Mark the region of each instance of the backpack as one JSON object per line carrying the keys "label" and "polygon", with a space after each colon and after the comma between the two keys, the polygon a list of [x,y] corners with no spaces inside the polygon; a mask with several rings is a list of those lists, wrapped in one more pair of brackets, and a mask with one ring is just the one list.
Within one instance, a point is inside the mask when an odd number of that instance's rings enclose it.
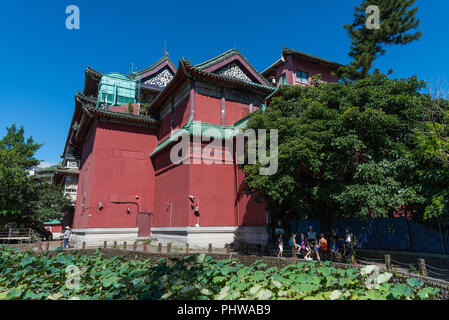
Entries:
{"label": "backpack", "polygon": [[327,251],[327,241],[325,240],[320,240],[320,246],[322,251]]}
{"label": "backpack", "polygon": [[293,246],[293,242],[291,237],[289,240],[289,245],[292,246]]}

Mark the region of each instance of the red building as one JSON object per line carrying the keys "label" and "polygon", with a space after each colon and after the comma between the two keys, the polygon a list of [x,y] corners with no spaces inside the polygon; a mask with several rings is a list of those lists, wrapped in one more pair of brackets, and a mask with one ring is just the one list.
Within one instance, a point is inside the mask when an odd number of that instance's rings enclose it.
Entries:
{"label": "red building", "polygon": [[[223,247],[226,243],[241,242],[252,244],[266,244],[268,239],[267,226],[268,214],[263,203],[256,202],[253,196],[244,193],[244,175],[235,160],[235,148],[224,143],[217,153],[231,155],[222,163],[207,164],[207,158],[213,159],[216,149],[211,155],[204,152],[211,139],[222,142],[235,139],[233,132],[244,126],[249,114],[265,106],[267,97],[276,91],[276,84],[267,80],[267,76],[275,80],[285,72],[287,83],[295,84],[291,71],[299,69],[308,73],[308,77],[321,72],[325,81],[337,81],[329,74],[339,65],[288,52],[284,49],[282,58],[261,74],[236,50],[230,50],[208,61],[195,65],[185,60],[180,61],[177,69],[166,55],[152,66],[127,76],[115,73],[101,74],[88,67],[85,72],[85,88],[75,96],[75,108],[62,158],[79,161],[79,168],[72,168],[66,172],[76,171],[78,176],[75,207],[72,226],[73,234],[72,242],[78,246],[83,240],[90,244],[99,244],[105,241],[132,241],[139,237],[152,237],[163,243],[189,243],[193,246],[206,246],[210,243]],[[175,164],[169,158],[177,139],[173,139],[181,128],[187,135],[189,152],[181,164]],[[201,126],[200,131],[194,129]]]}

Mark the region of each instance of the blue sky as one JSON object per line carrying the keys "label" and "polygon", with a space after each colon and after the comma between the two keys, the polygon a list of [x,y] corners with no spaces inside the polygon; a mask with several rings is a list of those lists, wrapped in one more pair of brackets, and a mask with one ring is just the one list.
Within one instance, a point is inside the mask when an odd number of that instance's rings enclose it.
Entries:
{"label": "blue sky", "polygon": [[[353,9],[362,0],[278,1],[147,1],[23,1],[1,0],[0,5],[0,91],[1,97],[0,138],[6,133],[6,127],[14,124],[23,125],[27,136],[31,134],[36,141],[44,144],[37,154],[37,158],[48,163],[58,163],[63,150],[74,107],[74,95],[84,87],[84,69],[89,66],[100,72],[128,72],[131,63],[135,63],[139,70],[149,66],[163,55],[165,40],[170,57],[175,64],[184,56],[194,64],[199,63],[235,47],[261,72],[280,57],[282,47],[288,47],[344,64],[350,61],[348,55],[350,41],[342,25],[352,23]],[[449,14],[449,0],[417,0],[418,18],[422,21],[419,29],[423,34],[420,40],[407,45],[387,48],[387,54],[376,61],[374,66],[384,71],[394,68],[394,77],[406,77],[416,74],[421,79],[435,83],[440,77],[449,81],[449,27],[447,21]],[[69,30],[64,26],[67,15],[64,11],[68,5],[77,5],[80,10],[80,30]]]}

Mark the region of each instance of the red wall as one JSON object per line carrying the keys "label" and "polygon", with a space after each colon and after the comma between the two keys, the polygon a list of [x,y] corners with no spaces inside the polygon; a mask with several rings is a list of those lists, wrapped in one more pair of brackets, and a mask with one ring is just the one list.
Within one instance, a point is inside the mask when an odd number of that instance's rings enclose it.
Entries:
{"label": "red wall", "polygon": [[88,138],[83,147],[80,161],[79,180],[78,179],[77,196],[74,218],[73,223],[73,228],[86,228],[88,225],[88,216],[87,209],[89,206],[91,195],[92,185],[92,181],[93,151],[96,133],[96,123],[94,123],[90,134]]}
{"label": "red wall", "polygon": [[[170,226],[170,207],[167,203],[171,204],[172,215],[171,226],[191,226],[192,222],[188,214],[189,204],[189,182],[190,176],[189,165],[186,164],[177,165],[163,166],[160,170],[157,170],[155,178],[156,183],[154,208],[153,226],[158,227],[166,227]],[[155,162],[160,161],[166,162],[169,158],[169,147],[163,152],[156,156]]]}
{"label": "red wall", "polygon": [[255,195],[246,194],[245,189],[246,185],[244,181],[245,175],[241,168],[237,165],[235,165],[235,170],[237,190],[236,199],[237,199],[236,214],[238,218],[237,225],[251,226],[262,226],[266,224],[266,205],[264,202],[260,203],[255,200]]}
{"label": "red wall", "polygon": [[[227,100],[225,103],[225,125],[231,125],[245,116],[249,113],[249,105],[247,104]],[[252,110],[255,111],[255,109]]]}
{"label": "red wall", "polygon": [[193,120],[214,124],[221,124],[221,120],[220,116],[221,110],[221,99],[216,98],[203,95],[196,93],[195,96],[195,119]]}
{"label": "red wall", "polygon": [[[233,226],[237,224],[234,207],[235,205],[235,186],[233,164],[191,164],[190,169],[190,194],[199,197],[199,209],[200,213],[199,222],[200,226]],[[193,214],[193,210],[189,210],[191,216],[197,219]]]}
{"label": "red wall", "polygon": [[[139,211],[152,212],[154,208],[154,172],[151,161],[149,161],[149,155],[157,145],[156,130],[143,127],[137,127],[114,123],[104,122],[99,122],[95,128],[95,142],[86,162],[81,166],[80,181],[81,189],[78,193],[77,209],[74,224],[74,228],[104,228],[137,227],[137,205],[130,203],[116,203],[119,202],[137,202],[139,206]],[[85,190],[91,196],[86,201],[84,213],[81,213],[78,203],[82,203],[82,196]],[[90,180],[89,191],[83,189],[86,182]],[[103,210],[98,208],[99,201],[103,206]],[[128,207],[131,213],[126,212]]]}
{"label": "red wall", "polygon": [[173,120],[173,124],[171,124],[172,112],[169,113],[161,120],[159,128],[160,128],[159,133],[159,140],[162,141],[167,138],[171,134],[171,130],[177,129],[182,127],[188,122],[190,114],[189,109],[190,105],[189,104],[189,96],[188,96],[177,104],[174,109],[173,114],[174,115]]}

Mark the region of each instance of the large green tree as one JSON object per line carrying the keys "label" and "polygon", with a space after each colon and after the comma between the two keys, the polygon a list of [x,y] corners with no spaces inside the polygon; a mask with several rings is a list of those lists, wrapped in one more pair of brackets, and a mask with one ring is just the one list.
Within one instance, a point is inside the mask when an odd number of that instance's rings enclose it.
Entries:
{"label": "large green tree", "polygon": [[[360,6],[355,7],[354,20],[352,24],[344,26],[348,33],[352,41],[349,55],[352,59],[351,63],[338,69],[338,75],[342,78],[347,78],[355,80],[366,78],[368,75],[375,59],[385,54],[385,47],[389,45],[399,44],[403,45],[418,39],[422,33],[418,31],[413,33],[412,30],[417,28],[420,20],[416,18],[417,8],[412,8],[416,0],[368,0],[362,2]],[[370,29],[365,26],[367,21],[375,12],[366,13],[366,9],[373,5],[378,7],[379,11],[379,28]]]}
{"label": "large green tree", "polygon": [[414,77],[402,80],[392,80],[380,73],[375,73],[364,79],[347,83],[323,83],[310,87],[282,86],[265,111],[259,111],[253,114],[247,128],[258,129],[278,129],[279,143],[279,164],[277,173],[270,176],[259,175],[260,163],[244,166],[248,188],[264,197],[272,212],[292,212],[301,218],[317,218],[325,222],[334,217],[362,218],[387,216],[406,211],[423,216],[426,207],[432,203],[434,192],[449,189],[449,172],[443,169],[420,150],[413,126],[420,124],[421,110],[419,100],[425,102],[429,99],[418,92],[426,85]]}
{"label": "large green tree", "polygon": [[45,220],[59,218],[61,213],[69,207],[69,200],[63,195],[62,190],[58,187],[39,180],[29,174],[29,171],[41,162],[34,157],[36,151],[42,146],[31,138],[25,139],[23,126],[19,129],[14,125],[6,129],[8,134],[0,140],[0,226],[16,221],[22,227],[27,227],[38,228]]}

